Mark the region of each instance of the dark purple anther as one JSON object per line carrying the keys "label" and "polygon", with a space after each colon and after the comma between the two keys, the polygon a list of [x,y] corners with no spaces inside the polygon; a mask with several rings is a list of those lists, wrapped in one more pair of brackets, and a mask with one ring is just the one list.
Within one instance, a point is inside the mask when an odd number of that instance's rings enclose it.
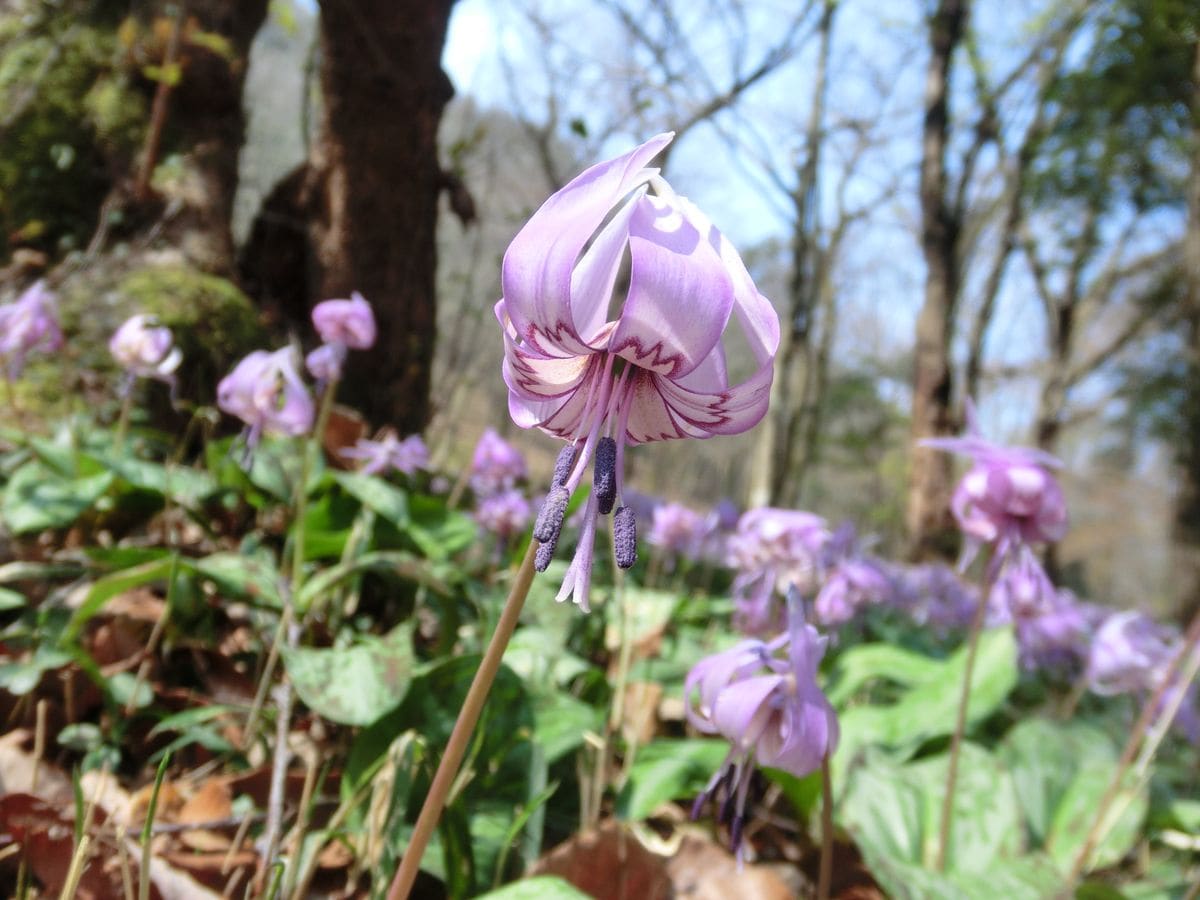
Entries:
{"label": "dark purple anther", "polygon": [[552,488],[544,501],[536,521],[533,534],[536,539],[543,544],[555,543],[562,528],[569,499],[569,492],[563,487],[557,486]]}
{"label": "dark purple anther", "polygon": [[599,514],[606,515],[612,511],[616,497],[616,462],[617,450],[615,440],[610,437],[602,437],[597,444],[594,457],[593,491],[597,499]]}
{"label": "dark purple anther", "polygon": [[615,560],[619,568],[629,569],[636,563],[637,557],[636,534],[636,523],[633,508],[624,506],[617,509],[613,518],[613,539]]}
{"label": "dark purple anther", "polygon": [[540,543],[535,555],[535,571],[544,573],[549,566],[553,558],[558,539],[557,534],[550,542]]}
{"label": "dark purple anther", "polygon": [[552,486],[557,487],[564,486],[569,477],[576,458],[576,446],[570,442],[561,448],[557,456],[553,473]]}

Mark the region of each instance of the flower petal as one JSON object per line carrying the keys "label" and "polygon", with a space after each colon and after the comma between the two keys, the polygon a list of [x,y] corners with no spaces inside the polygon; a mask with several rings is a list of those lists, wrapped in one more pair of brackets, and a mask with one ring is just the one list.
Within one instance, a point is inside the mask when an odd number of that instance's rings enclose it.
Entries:
{"label": "flower petal", "polygon": [[601,292],[589,289],[581,293],[578,304],[572,293],[572,275],[581,252],[604,222],[615,205],[652,175],[644,166],[672,140],[672,133],[659,135],[626,154],[587,169],[551,197],[538,210],[515,237],[505,254],[502,267],[503,303],[520,339],[551,355],[579,355],[591,350],[580,336],[577,323],[593,323],[597,315],[595,304],[608,305]]}
{"label": "flower petal", "polygon": [[714,227],[700,232],[671,199],[645,196],[637,200],[629,226],[632,266],[629,293],[609,343],[609,350],[643,368],[670,377],[682,377],[697,368],[719,342],[729,318],[734,301],[733,286],[719,251],[720,236]]}

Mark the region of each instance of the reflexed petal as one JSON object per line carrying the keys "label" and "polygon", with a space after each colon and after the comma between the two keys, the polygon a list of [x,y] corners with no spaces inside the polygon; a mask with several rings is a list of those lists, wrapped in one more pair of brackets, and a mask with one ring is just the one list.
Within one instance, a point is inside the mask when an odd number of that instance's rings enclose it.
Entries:
{"label": "reflexed petal", "polygon": [[640,193],[630,198],[604,227],[580,258],[573,271],[571,285],[572,309],[577,334],[590,346],[599,349],[607,342],[601,332],[608,321],[608,312],[616,281],[629,239],[629,222],[638,204]]}
{"label": "reflexed petal", "polygon": [[786,680],[784,676],[771,674],[749,677],[730,685],[719,693],[714,703],[712,719],[720,733],[735,745],[743,749],[749,749],[759,740],[773,718],[779,711],[771,704],[776,694],[784,689]]}
{"label": "reflexed petal", "polygon": [[647,180],[652,173],[644,167],[671,141],[673,135],[663,133],[626,154],[589,168],[549,198],[521,229],[506,251],[502,267],[503,303],[520,339],[551,355],[583,355],[591,350],[579,335],[576,322],[591,323],[596,319],[595,303],[608,303],[594,291],[582,296],[578,307],[572,293],[572,274],[581,252],[614,208],[629,193]]}
{"label": "reflexed petal", "polygon": [[695,369],[719,342],[733,306],[733,287],[722,259],[708,234],[702,233],[669,202],[660,198],[646,197],[639,199],[629,226],[632,267],[629,293],[608,349],[644,368],[668,377],[682,377]]}
{"label": "reflexed petal", "polygon": [[708,392],[687,389],[678,383],[664,378],[655,379],[666,403],[691,436],[702,438],[717,434],[727,435],[742,433],[757,424],[766,413],[774,373],[773,364],[769,361],[744,382],[729,388]]}

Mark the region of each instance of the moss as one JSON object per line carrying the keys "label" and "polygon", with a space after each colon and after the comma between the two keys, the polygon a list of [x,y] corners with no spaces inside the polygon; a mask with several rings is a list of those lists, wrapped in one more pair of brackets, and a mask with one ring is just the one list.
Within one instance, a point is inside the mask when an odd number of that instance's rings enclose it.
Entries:
{"label": "moss", "polygon": [[112,377],[117,373],[106,344],[117,327],[133,313],[150,313],[172,329],[184,358],[178,373],[180,398],[193,403],[213,403],[216,384],[240,357],[265,343],[266,337],[254,306],[236,285],[227,280],[180,264],[150,265],[109,273],[92,273],[72,279],[59,288],[61,321],[69,345],[69,360],[62,360],[82,372],[89,371]]}
{"label": "moss", "polygon": [[145,120],[145,101],[112,72],[117,47],[113,33],[77,23],[55,35],[37,34],[9,39],[0,58],[0,110],[22,109],[6,130],[5,150],[0,159],[0,255],[4,255],[6,235],[17,234],[19,242],[55,252],[83,244],[92,233],[100,204],[109,188],[111,160],[129,157],[140,142]]}

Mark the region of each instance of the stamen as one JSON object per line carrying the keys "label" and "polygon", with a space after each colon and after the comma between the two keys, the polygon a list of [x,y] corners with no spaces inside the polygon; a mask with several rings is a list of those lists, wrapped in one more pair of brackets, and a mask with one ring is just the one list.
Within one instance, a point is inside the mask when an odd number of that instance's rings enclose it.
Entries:
{"label": "stamen", "polygon": [[561,532],[570,495],[566,487],[556,486],[551,489],[543,503],[535,524],[533,535],[541,544],[548,544],[556,541]]}
{"label": "stamen", "polygon": [[593,492],[597,499],[599,514],[606,515],[612,511],[616,497],[616,481],[615,470],[617,451],[616,442],[610,437],[601,437],[597,445],[594,457],[593,484]]}
{"label": "stamen", "polygon": [[535,570],[538,572],[545,572],[552,561],[558,540],[558,534],[555,534],[551,540],[544,543],[540,543],[535,555]]}
{"label": "stamen", "polygon": [[574,443],[569,443],[559,450],[556,460],[552,481],[552,487],[561,487],[565,485],[570,474],[577,455],[577,449]]}
{"label": "stamen", "polygon": [[629,569],[636,563],[637,557],[636,530],[636,522],[633,509],[627,506],[622,506],[616,510],[613,519],[612,531],[613,535],[614,557],[619,569]]}

